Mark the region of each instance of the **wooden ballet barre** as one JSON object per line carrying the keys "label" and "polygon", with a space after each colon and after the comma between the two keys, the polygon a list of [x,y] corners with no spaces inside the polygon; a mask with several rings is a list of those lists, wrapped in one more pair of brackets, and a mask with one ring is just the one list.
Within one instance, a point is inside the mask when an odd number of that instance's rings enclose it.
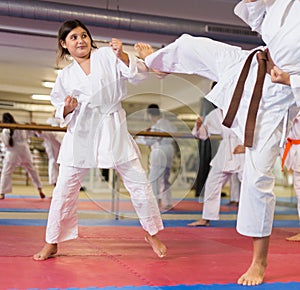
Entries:
{"label": "wooden ballet barre", "polygon": [[23,130],[43,131],[65,131],[68,129],[65,127],[53,126],[47,125],[43,125],[25,124],[18,124],[4,123],[0,123],[0,128],[18,129]]}
{"label": "wooden ballet barre", "polygon": [[[65,127],[54,126],[48,125],[22,124],[0,123],[0,128],[18,129],[23,130],[44,131],[60,131],[64,132],[68,129]],[[140,131],[129,131],[130,134],[134,136],[142,136],[161,137],[174,138],[191,139],[195,139],[195,137],[190,133],[186,133],[174,132],[172,133],[162,132]],[[220,139],[220,136],[214,135],[216,136],[210,136],[210,139]]]}

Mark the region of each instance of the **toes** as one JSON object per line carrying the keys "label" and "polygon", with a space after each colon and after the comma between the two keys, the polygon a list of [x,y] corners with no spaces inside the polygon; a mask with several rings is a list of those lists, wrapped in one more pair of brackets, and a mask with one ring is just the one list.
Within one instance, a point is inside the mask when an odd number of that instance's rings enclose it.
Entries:
{"label": "toes", "polygon": [[33,259],[37,261],[45,260],[44,256],[43,258],[42,255],[38,254],[37,254],[33,256]]}

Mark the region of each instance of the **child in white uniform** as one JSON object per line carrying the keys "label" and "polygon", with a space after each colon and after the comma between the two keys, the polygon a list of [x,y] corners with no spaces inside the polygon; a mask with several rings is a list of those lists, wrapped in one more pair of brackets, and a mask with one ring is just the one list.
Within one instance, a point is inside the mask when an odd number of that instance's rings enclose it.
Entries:
{"label": "child in white uniform", "polygon": [[221,191],[223,187],[228,181],[233,174],[237,173],[240,181],[242,178],[244,163],[244,147],[239,139],[233,131],[221,124],[223,120],[222,111],[218,108],[210,112],[204,119],[201,117],[198,118],[192,131],[192,134],[197,138],[205,140],[212,135],[220,135],[222,138],[217,152],[210,164],[211,166],[205,185],[202,219],[189,224],[189,226],[207,226],[210,224],[210,220],[219,220],[219,215],[221,199]]}
{"label": "child in white uniform", "polygon": [[[23,130],[16,130],[5,128],[2,132],[2,140],[5,146],[6,150],[5,156],[3,162],[0,185],[0,200],[5,198],[5,194],[11,193],[12,189],[12,175],[14,170],[17,166],[21,166],[25,168],[33,182],[34,186],[38,189],[39,194],[42,199],[46,197],[42,190],[42,184],[36,168],[34,167],[32,157],[27,140],[28,138],[28,132]],[[4,113],[3,115],[2,122],[5,123],[16,124],[14,117],[9,113]]]}
{"label": "child in white uniform", "polygon": [[[161,210],[167,210],[172,208],[172,200],[171,185],[169,181],[170,174],[174,155],[174,142],[172,138],[164,138],[140,136],[136,139],[137,143],[146,145],[151,146],[151,150],[149,158],[150,169],[149,176],[153,191],[157,199],[159,206]],[[152,124],[149,130],[152,132],[165,132],[169,133],[176,132],[177,128],[168,120],[162,117],[161,112],[157,104],[150,104],[147,109],[148,116]]]}
{"label": "child in white uniform", "polygon": [[42,250],[33,256],[34,260],[44,260],[57,253],[57,244],[64,241],[77,238],[78,234],[77,200],[82,181],[90,168],[115,168],[120,175],[125,186],[130,193],[132,202],[145,232],[145,238],[159,257],[164,257],[166,253],[166,246],[157,238],[157,233],[164,228],[155,198],[145,172],[140,163],[138,147],[127,130],[126,115],[120,101],[126,96],[126,79],[132,82],[138,81],[145,76],[138,74],[139,70],[144,72],[148,71],[143,63],[123,51],[121,41],[117,39],[112,39],[110,46],[97,49],[88,29],[77,19],[64,22],[58,33],[58,61],[68,55],[72,56],[73,62],[62,70],[57,79],[51,94],[51,102],[56,108],[56,116],[62,120],[61,126],[69,125],[61,145],[58,161],[60,165],[57,183],[53,192],[46,233],[46,243]]}

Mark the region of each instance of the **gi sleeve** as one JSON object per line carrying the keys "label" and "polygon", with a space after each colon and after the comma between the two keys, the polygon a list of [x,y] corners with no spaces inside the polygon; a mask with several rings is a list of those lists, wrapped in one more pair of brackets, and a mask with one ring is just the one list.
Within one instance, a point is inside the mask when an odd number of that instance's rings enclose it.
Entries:
{"label": "gi sleeve", "polygon": [[54,107],[55,105],[56,110],[55,117],[61,120],[60,125],[60,127],[65,127],[71,120],[74,114],[75,110],[71,113],[70,113],[64,118],[63,114],[65,105],[64,100],[67,95],[67,94],[62,84],[62,77],[59,75],[50,95],[51,97],[51,102]]}
{"label": "gi sleeve", "polygon": [[266,6],[263,0],[258,0],[255,2],[247,2],[243,1],[241,1],[236,5],[234,9],[234,13],[239,17],[246,23],[251,27],[252,31],[255,31],[261,34],[261,26],[266,13]]}
{"label": "gi sleeve", "polygon": [[204,140],[208,139],[209,137],[208,131],[207,130],[203,123],[197,131],[197,127],[196,124],[195,124],[192,130],[192,135],[199,139]]}
{"label": "gi sleeve", "polygon": [[148,75],[148,69],[145,64],[144,61],[139,59],[135,56],[130,53],[128,53],[129,61],[129,66],[128,66],[123,62],[120,60],[118,60],[118,66],[121,73],[125,78],[127,78],[130,83],[137,84],[147,79]]}

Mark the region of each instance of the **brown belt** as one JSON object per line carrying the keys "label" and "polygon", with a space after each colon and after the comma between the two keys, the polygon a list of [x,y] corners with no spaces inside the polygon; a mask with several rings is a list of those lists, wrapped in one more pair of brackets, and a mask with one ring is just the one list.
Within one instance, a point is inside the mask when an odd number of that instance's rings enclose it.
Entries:
{"label": "brown belt", "polygon": [[247,58],[240,75],[234,92],[232,98],[228,111],[223,121],[223,125],[230,128],[236,115],[243,94],[245,82],[249,73],[251,63],[254,55],[256,54],[258,65],[257,76],[249,107],[246,121],[244,141],[244,145],[247,147],[252,147],[253,143],[254,132],[259,104],[261,99],[263,87],[264,82],[266,73],[270,73],[271,69],[275,66],[270,56],[268,49],[264,50],[257,49],[253,51]]}

